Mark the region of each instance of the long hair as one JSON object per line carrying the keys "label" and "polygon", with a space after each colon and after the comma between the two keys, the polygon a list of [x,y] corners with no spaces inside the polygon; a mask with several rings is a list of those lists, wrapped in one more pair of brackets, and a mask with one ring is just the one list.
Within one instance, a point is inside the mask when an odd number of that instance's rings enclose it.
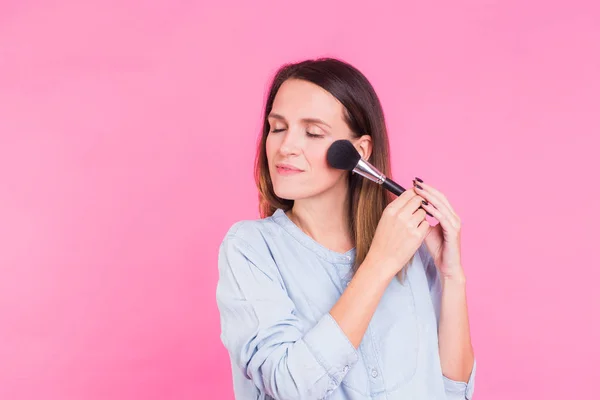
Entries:
{"label": "long hair", "polygon": [[[343,61],[331,58],[320,58],[296,63],[286,64],[279,68],[274,77],[269,90],[265,105],[262,132],[257,149],[255,163],[255,178],[259,194],[259,211],[262,218],[270,216],[279,208],[286,211],[292,208],[294,201],[279,198],[274,192],[270,176],[266,152],[266,141],[270,128],[267,117],[271,111],[275,97],[281,85],[288,79],[297,79],[307,81],[319,86],[335,97],[344,107],[344,119],[356,139],[364,134],[371,136],[372,150],[368,161],[389,178],[391,171],[389,156],[389,141],[382,107],[373,87],[364,75],[354,67]],[[355,271],[364,260],[370,248],[379,221],[385,208],[392,199],[391,195],[380,186],[354,173],[348,173],[349,185],[349,206],[347,211],[350,223],[350,230],[356,249],[354,266]]]}

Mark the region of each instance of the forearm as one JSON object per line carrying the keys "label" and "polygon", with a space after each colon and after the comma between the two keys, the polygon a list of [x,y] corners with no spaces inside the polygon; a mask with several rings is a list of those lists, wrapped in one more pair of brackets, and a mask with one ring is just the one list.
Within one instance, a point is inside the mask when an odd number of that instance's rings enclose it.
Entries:
{"label": "forearm", "polygon": [[471,342],[467,308],[466,291],[466,283],[463,277],[452,279],[442,279],[442,290],[438,333],[439,341],[439,349],[442,371],[445,376],[450,379],[467,383],[474,363],[474,354]]}
{"label": "forearm", "polygon": [[355,275],[340,298],[330,311],[330,313],[355,348],[358,348],[370,321],[385,290],[391,280],[395,275],[384,273],[385,269],[366,260],[358,269]]}

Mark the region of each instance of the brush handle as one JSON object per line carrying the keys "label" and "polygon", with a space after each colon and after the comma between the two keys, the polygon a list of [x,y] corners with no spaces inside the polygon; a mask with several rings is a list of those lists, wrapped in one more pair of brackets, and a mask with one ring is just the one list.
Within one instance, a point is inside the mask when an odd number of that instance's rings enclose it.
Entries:
{"label": "brush handle", "polygon": [[[388,178],[385,178],[382,184],[381,184],[384,188],[397,195],[400,196],[405,190],[404,188],[392,180]],[[430,216],[430,218],[434,216],[430,213],[426,211],[426,214]]]}
{"label": "brush handle", "polygon": [[382,184],[383,187],[391,192],[396,195],[400,196],[405,190],[404,188],[392,180],[386,177]]}

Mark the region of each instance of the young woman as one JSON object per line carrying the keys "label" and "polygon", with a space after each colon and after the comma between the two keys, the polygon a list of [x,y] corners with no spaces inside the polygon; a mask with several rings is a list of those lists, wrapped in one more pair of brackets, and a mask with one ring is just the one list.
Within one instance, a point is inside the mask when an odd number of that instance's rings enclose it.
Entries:
{"label": "young woman", "polygon": [[[334,59],[317,59],[283,66],[274,77],[265,107],[262,135],[256,158],[256,178],[259,192],[261,219],[235,222],[226,235],[219,250],[219,280],[216,294],[221,320],[221,338],[230,355],[236,399],[471,399],[474,387],[475,363],[469,332],[464,274],[460,253],[460,220],[444,195],[418,178],[400,197],[390,195],[380,186],[356,174],[331,168],[325,159],[328,148],[335,140],[349,139],[363,157],[390,178],[389,144],[382,108],[374,89],[362,73],[347,63]],[[426,210],[440,223],[430,226],[426,219]]]}

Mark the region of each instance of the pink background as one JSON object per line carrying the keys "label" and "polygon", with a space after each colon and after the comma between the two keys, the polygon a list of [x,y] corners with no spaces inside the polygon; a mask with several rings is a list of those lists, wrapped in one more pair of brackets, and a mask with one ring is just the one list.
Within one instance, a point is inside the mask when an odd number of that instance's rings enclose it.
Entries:
{"label": "pink background", "polygon": [[220,342],[215,293],[218,245],[229,226],[237,220],[258,217],[252,166],[262,104],[269,78],[281,63],[319,56],[337,56],[354,64],[369,77],[382,100],[391,134],[394,178],[406,186],[416,174],[445,193],[464,220],[464,253],[473,339],[479,364],[476,399],[589,398],[596,392],[600,376],[599,270],[598,231],[600,100],[600,7],[592,1],[402,1],[330,4],[323,1],[284,2],[100,1],[18,1],[0,2],[0,399],[171,399],[232,398],[229,358]]}

